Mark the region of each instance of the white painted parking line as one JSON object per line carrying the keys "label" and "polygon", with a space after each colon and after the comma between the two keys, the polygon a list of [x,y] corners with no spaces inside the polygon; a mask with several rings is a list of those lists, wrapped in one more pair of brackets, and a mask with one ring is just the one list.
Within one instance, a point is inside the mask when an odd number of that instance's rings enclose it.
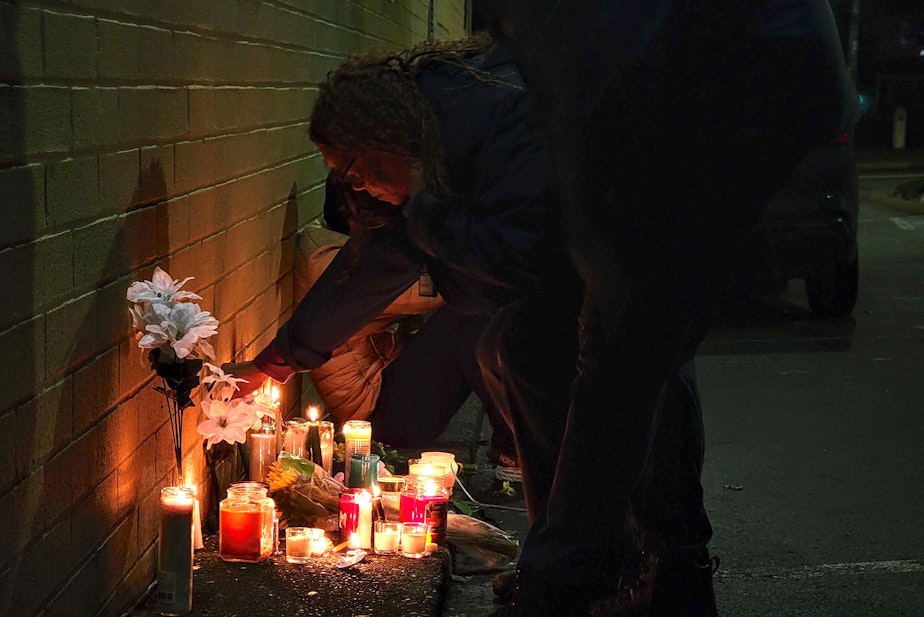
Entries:
{"label": "white painted parking line", "polygon": [[924,561],[916,560],[885,560],[879,561],[827,564],[800,567],[777,571],[730,571],[720,568],[716,575],[721,577],[746,579],[753,578],[791,579],[808,579],[829,576],[838,576],[876,574],[898,574],[924,572]]}
{"label": "white painted parking line", "polygon": [[913,216],[909,217],[893,217],[888,219],[900,228],[904,230],[910,230],[912,231],[919,228],[924,228],[924,216]]}

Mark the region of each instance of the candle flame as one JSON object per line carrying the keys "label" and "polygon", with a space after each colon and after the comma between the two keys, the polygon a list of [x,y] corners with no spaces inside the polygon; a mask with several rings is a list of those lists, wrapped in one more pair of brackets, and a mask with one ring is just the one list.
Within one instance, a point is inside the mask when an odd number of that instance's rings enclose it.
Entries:
{"label": "candle flame", "polygon": [[377,483],[372,485],[372,488],[373,496],[377,498],[381,496],[381,491],[380,487]]}
{"label": "candle flame", "polygon": [[309,420],[313,422],[317,421],[319,417],[319,410],[317,406],[312,405],[308,407],[307,415]]}
{"label": "candle flame", "polygon": [[271,388],[271,397],[273,404],[279,404],[279,399],[280,393],[279,388],[274,384]]}

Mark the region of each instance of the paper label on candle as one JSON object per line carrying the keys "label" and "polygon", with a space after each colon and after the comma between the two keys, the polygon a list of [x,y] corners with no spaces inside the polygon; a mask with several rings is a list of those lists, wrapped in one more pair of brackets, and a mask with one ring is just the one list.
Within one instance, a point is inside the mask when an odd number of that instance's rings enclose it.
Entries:
{"label": "paper label on candle", "polygon": [[158,573],[157,594],[157,602],[171,603],[176,600],[176,588],[178,578],[176,572],[162,572]]}

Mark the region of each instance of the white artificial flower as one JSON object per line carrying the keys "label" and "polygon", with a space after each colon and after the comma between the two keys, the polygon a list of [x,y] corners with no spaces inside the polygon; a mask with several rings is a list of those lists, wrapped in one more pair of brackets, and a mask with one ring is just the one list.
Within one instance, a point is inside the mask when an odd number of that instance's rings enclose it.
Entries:
{"label": "white artificial flower", "polygon": [[188,277],[182,281],[172,279],[161,267],[156,267],[150,281],[135,282],[128,288],[126,296],[130,302],[169,303],[191,300],[202,300],[200,296],[192,292],[179,290],[183,285],[194,277]]}
{"label": "white artificial flower", "polygon": [[221,368],[207,362],[203,365],[210,370],[210,374],[202,379],[202,384],[206,385],[213,384],[209,392],[209,397],[215,399],[230,400],[235,392],[240,389],[238,382],[248,383],[246,379],[233,377],[233,374],[226,374]]}
{"label": "white artificial flower", "polygon": [[207,419],[200,423],[197,428],[197,432],[207,439],[207,449],[223,440],[231,444],[238,443],[244,443],[246,439],[246,430],[253,426],[254,422],[253,412],[245,402],[240,399],[235,399],[229,402],[208,399],[201,401],[200,405]]}
{"label": "white artificial flower", "polygon": [[169,346],[178,358],[206,356],[213,357],[214,352],[210,344],[203,340],[217,333],[218,321],[208,311],[200,311],[198,304],[180,303],[172,305],[153,303],[148,306],[152,309],[143,316],[145,334],[137,341],[140,348],[164,348]]}

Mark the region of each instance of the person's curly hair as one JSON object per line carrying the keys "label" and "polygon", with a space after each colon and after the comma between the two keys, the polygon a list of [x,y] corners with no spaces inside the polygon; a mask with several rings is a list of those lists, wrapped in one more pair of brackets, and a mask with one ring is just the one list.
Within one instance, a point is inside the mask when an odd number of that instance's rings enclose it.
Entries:
{"label": "person's curly hair", "polygon": [[[387,152],[406,159],[409,165],[420,164],[425,184],[431,190],[442,193],[451,192],[444,167],[440,128],[434,111],[417,87],[416,78],[420,72],[436,63],[447,63],[473,70],[465,61],[468,56],[487,52],[494,43],[487,34],[480,33],[466,38],[448,41],[428,41],[399,52],[381,52],[353,55],[328,73],[326,80],[319,85],[319,92],[310,117],[309,134],[312,141],[352,155],[367,151]],[[394,214],[394,208],[372,208],[368,200],[344,190],[339,191],[354,222],[367,229],[388,225]],[[497,79],[486,73],[485,79]]]}

